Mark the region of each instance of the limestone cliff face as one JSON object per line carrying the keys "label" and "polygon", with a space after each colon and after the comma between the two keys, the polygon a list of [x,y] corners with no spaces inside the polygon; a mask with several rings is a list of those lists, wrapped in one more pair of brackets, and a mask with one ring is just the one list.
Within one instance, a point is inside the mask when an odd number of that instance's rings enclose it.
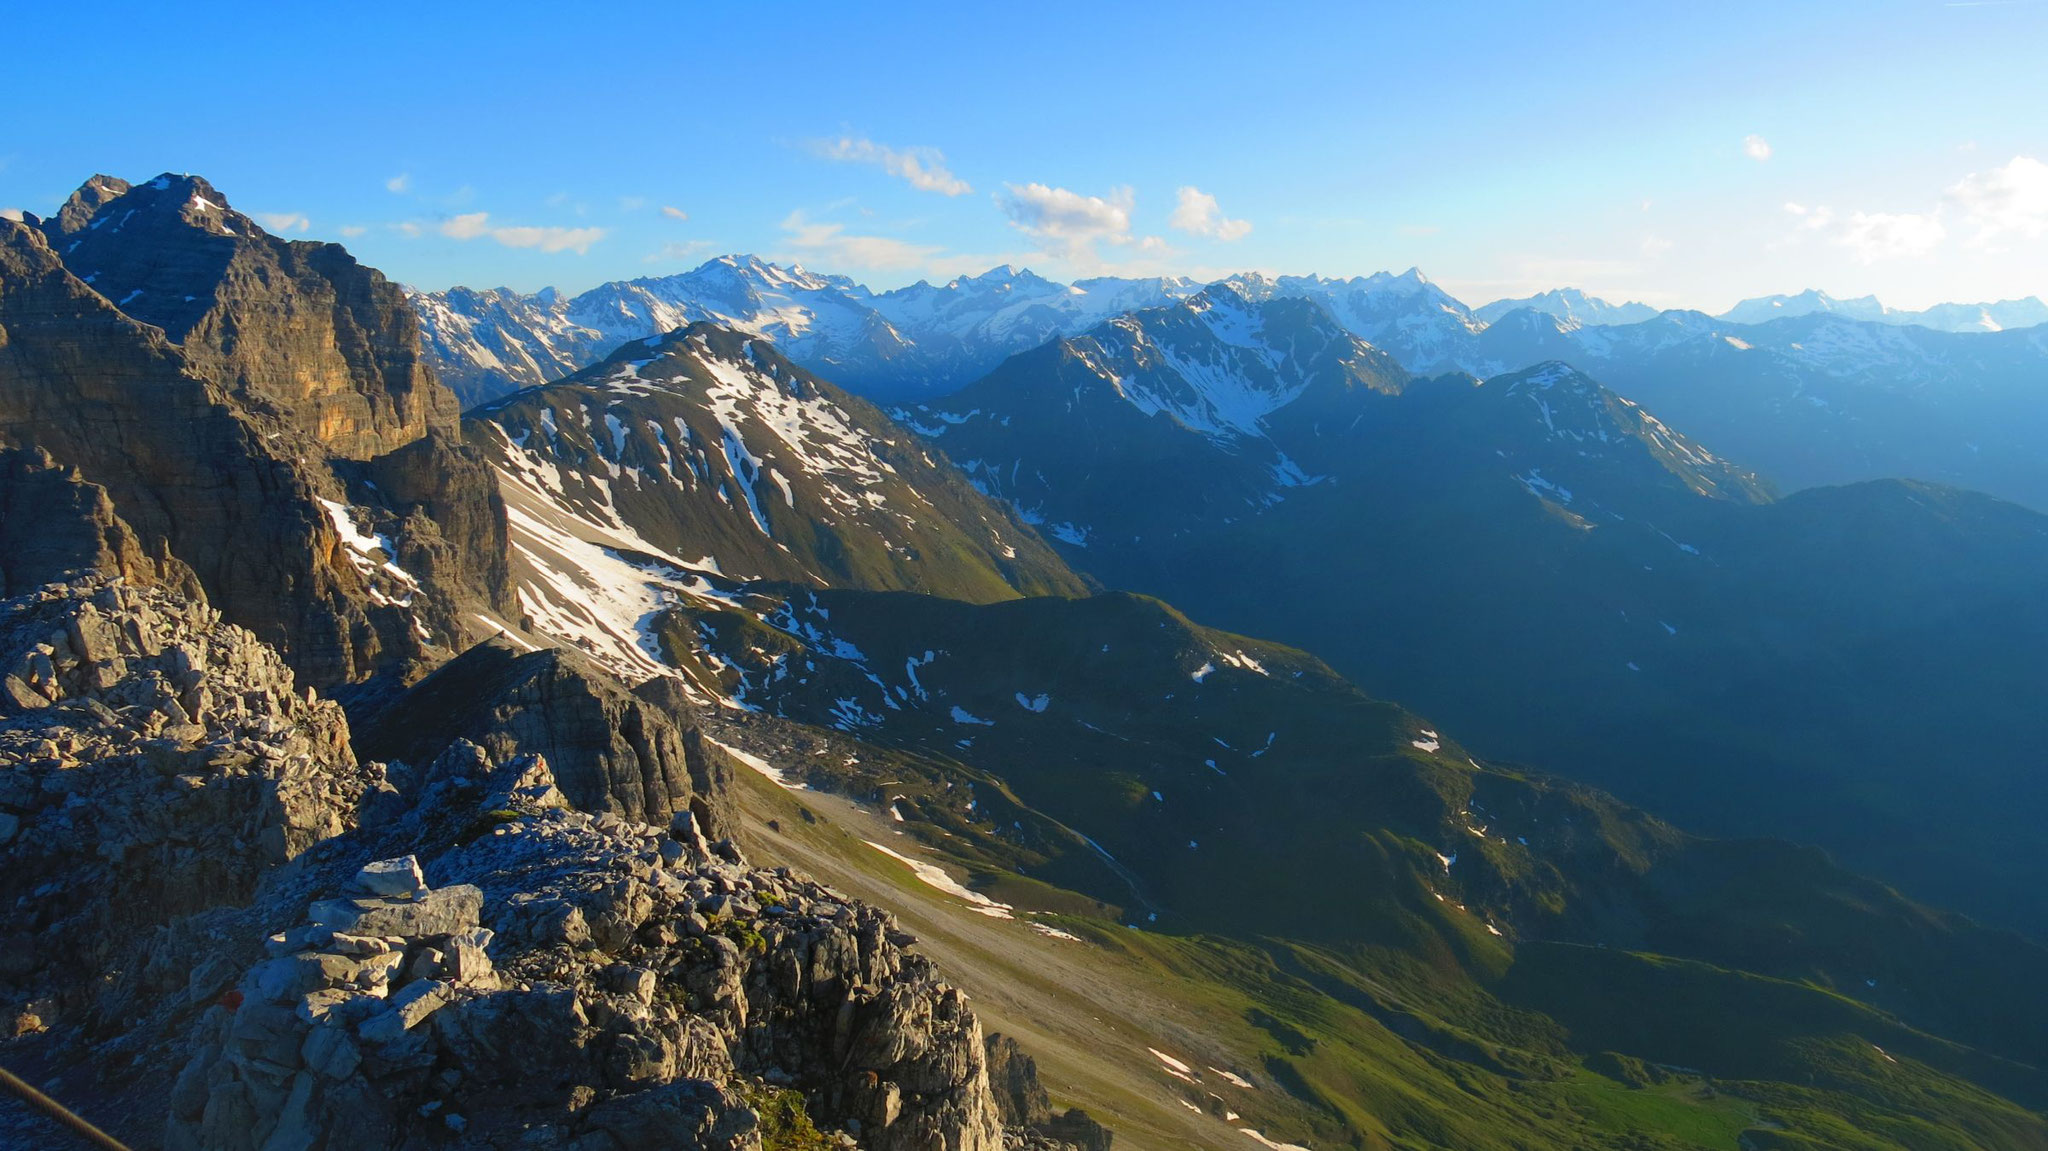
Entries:
{"label": "limestone cliff face", "polygon": [[421,358],[417,320],[399,287],[359,264],[339,245],[278,239],[229,205],[225,196],[200,177],[166,174],[136,186],[96,175],[45,228],[65,266],[132,318],[156,327],[183,350],[188,367],[246,402],[272,406],[287,421],[337,456],[365,459],[405,446],[434,430],[454,431],[458,414],[453,394],[438,386]]}
{"label": "limestone cliff face", "polygon": [[146,556],[182,562],[225,616],[278,646],[302,677],[327,688],[384,676],[408,681],[463,647],[477,630],[476,609],[507,612],[503,509],[487,469],[455,437],[453,400],[418,364],[415,324],[395,288],[336,249],[269,238],[201,180],[166,177],[136,188],[96,176],[51,221],[0,222],[0,444],[38,451],[102,490]]}

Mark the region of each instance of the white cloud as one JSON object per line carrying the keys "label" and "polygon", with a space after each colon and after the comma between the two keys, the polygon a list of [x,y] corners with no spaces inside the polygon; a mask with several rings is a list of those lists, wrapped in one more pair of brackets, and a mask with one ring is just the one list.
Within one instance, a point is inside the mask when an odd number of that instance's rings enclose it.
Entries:
{"label": "white cloud", "polygon": [[1809,207],[1798,202],[1785,202],[1783,210],[1797,219],[1800,230],[1821,234],[1832,243],[1850,250],[1860,262],[1867,265],[1887,260],[1928,255],[1948,236],[1940,208],[1928,213],[1899,213],[1855,211],[1844,215],[1825,205]]}
{"label": "white cloud", "polygon": [[1961,208],[1977,231],[1971,242],[1982,245],[2008,235],[2034,240],[2048,232],[2048,163],[2019,155],[2002,167],[1969,175],[1948,190],[1947,198]]}
{"label": "white cloud", "polygon": [[1752,134],[1745,137],[1743,144],[1743,151],[1750,159],[1761,162],[1770,160],[1772,153],[1771,145],[1760,135]]}
{"label": "white cloud", "polygon": [[944,250],[940,247],[915,244],[891,237],[869,235],[847,234],[841,223],[812,221],[801,210],[791,212],[782,222],[785,244],[806,259],[820,260],[833,267],[854,267],[867,269],[894,270],[923,267]]}
{"label": "white cloud", "polygon": [[651,264],[687,262],[713,247],[712,241],[691,240],[665,244],[660,249],[643,257],[643,262]]}
{"label": "white cloud", "polygon": [[922,147],[894,148],[865,138],[841,137],[834,140],[815,141],[812,147],[817,156],[836,161],[873,164],[906,181],[919,190],[937,192],[947,196],[956,196],[972,192],[972,187],[946,169],[944,155],[938,149]]}
{"label": "white cloud", "polygon": [[572,228],[528,226],[490,226],[488,212],[477,212],[457,215],[442,222],[438,229],[442,235],[464,241],[487,237],[504,246],[515,248],[534,248],[550,253],[570,251],[585,255],[590,246],[603,238],[606,230],[594,227]]}
{"label": "white cloud", "polygon": [[486,235],[489,231],[487,211],[458,215],[443,222],[439,229],[442,235],[459,240],[470,240]]}
{"label": "white cloud", "polygon": [[23,220],[24,212],[21,208],[7,207],[9,208],[0,208],[0,219],[5,219],[19,222]]}
{"label": "white cloud", "polygon": [[685,211],[673,205],[662,205],[661,214],[668,218],[680,221],[685,221],[690,218]]}
{"label": "white cloud", "polygon": [[409,191],[411,187],[411,177],[409,173],[402,173],[387,180],[384,184],[389,192],[396,194],[403,194]]}
{"label": "white cloud", "polygon": [[408,238],[416,238],[423,234],[424,228],[418,221],[404,221],[391,224],[385,226]]}
{"label": "white cloud", "polygon": [[364,235],[368,230],[366,227],[359,225],[349,225],[338,228],[339,234],[346,238],[354,238]]}
{"label": "white cloud", "polygon": [[1670,250],[1674,245],[1674,241],[1660,235],[1652,234],[1644,237],[1640,243],[1640,250],[1645,257],[1655,258]]}
{"label": "white cloud", "polygon": [[1850,249],[1862,263],[1869,264],[1883,260],[1927,254],[1940,244],[1948,232],[1937,214],[1853,212],[1845,219],[1835,237],[1835,242]]}
{"label": "white cloud", "polygon": [[623,196],[618,201],[620,210],[629,213],[638,211],[646,206],[648,202],[645,197],[637,196]]}
{"label": "white cloud", "polygon": [[1092,260],[1095,243],[1126,244],[1131,243],[1130,226],[1135,193],[1128,186],[1112,190],[1107,198],[1082,195],[1066,189],[1033,183],[1025,185],[1005,184],[1006,193],[997,195],[996,202],[1013,224],[1050,253],[1071,260]]}
{"label": "white cloud", "polygon": [[1834,222],[1834,211],[1826,206],[1810,208],[1797,202],[1787,202],[1784,206],[1785,211],[1799,219],[1801,228],[1808,230],[1823,230]]}
{"label": "white cloud", "polygon": [[1171,227],[1190,234],[1210,237],[1227,242],[1238,240],[1251,232],[1252,226],[1248,220],[1225,218],[1215,197],[1192,186],[1179,187],[1177,206],[1168,220]]}
{"label": "white cloud", "polygon": [[305,215],[297,213],[257,213],[256,217],[270,232],[280,234],[295,231],[303,233],[310,229],[310,222]]}

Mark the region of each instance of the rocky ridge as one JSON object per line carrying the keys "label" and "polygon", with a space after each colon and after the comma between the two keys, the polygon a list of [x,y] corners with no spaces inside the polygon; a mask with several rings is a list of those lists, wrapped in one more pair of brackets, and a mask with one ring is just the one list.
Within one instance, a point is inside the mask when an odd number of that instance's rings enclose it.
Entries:
{"label": "rocky ridge", "polygon": [[[296,686],[290,668],[254,636],[173,590],[102,577],[45,587],[0,605],[0,931],[8,941],[0,981],[12,1033],[40,1038],[55,1064],[101,1067],[100,1090],[132,1142],[174,1148],[340,1148],[440,1139],[471,1147],[757,1147],[785,1121],[832,1131],[842,1144],[896,1151],[989,1151],[1006,1145],[1048,1147],[1064,1129],[1107,1144],[1090,1122],[1005,1113],[989,1086],[987,1049],[972,1010],[885,912],[847,900],[789,870],[749,867],[701,805],[635,814],[667,825],[577,810],[545,759],[521,748],[551,730],[510,723],[489,749],[459,738],[420,766],[357,762],[340,707]],[[676,734],[695,759],[718,757],[690,733]]]}

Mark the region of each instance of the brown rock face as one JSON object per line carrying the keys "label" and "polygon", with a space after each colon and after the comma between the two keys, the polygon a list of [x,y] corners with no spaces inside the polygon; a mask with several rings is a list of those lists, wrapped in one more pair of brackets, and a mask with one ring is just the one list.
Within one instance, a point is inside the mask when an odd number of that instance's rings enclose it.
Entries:
{"label": "brown rock face", "polygon": [[42,451],[0,450],[0,595],[20,594],[45,584],[68,582],[96,573],[116,574],[137,585],[164,584],[196,594],[196,579],[185,565],[166,555],[150,556],[135,531],[116,514],[105,489],[82,479],[75,470],[58,466]]}
{"label": "brown rock face", "polygon": [[420,357],[417,321],[401,290],[334,244],[287,241],[268,235],[201,177],[165,175],[133,187],[97,176],[76,194],[47,230],[64,265],[135,320],[158,327],[183,349],[188,367],[244,401],[268,405],[333,455],[364,460],[412,443],[431,430],[453,431],[458,415],[453,395],[437,385]]}
{"label": "brown rock face", "polygon": [[[464,645],[477,628],[474,608],[505,609],[503,509],[488,471],[455,438],[453,399],[419,364],[416,326],[397,289],[332,246],[283,242],[268,236],[199,179],[167,176],[138,187],[97,176],[41,227],[0,220],[0,445],[38,449],[102,490],[144,556],[182,560],[224,615],[279,647],[301,676],[324,688],[385,676],[408,681]],[[8,531],[33,533],[34,518]]]}

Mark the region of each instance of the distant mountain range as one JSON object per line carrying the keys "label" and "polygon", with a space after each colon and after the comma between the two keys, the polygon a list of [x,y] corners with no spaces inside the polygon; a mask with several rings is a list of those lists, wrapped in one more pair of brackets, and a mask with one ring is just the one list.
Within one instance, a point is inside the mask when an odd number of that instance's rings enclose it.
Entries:
{"label": "distant mountain range", "polygon": [[[848,278],[769,263],[750,255],[726,255],[679,275],[610,282],[570,298],[551,288],[533,294],[465,288],[410,293],[440,376],[470,405],[568,374],[599,359],[619,344],[705,319],[772,339],[795,360],[875,399],[896,400],[946,393],[987,372],[1004,358],[1060,336],[1076,334],[1116,314],[1188,298],[1206,285],[1184,277],[1086,279],[1065,285],[1005,264],[980,275],[877,292]],[[1555,317],[1569,329],[1629,325],[1655,319],[1660,311],[1639,302],[1613,304],[1570,288],[1470,308],[1413,269],[1336,280],[1317,276],[1231,276],[1248,295],[1272,294],[1316,300],[1349,328],[1419,372],[1472,364],[1470,342],[1483,330],[1521,309]],[[1716,319],[1743,325],[1814,314],[1955,332],[1999,331],[2048,323],[2048,306],[2036,297],[1980,304],[1942,304],[1919,313],[1887,308],[1872,297],[1844,300],[1809,291],[1746,300]]]}
{"label": "distant mountain range", "polygon": [[1200,286],[1184,279],[1137,280],[1106,278],[1064,285],[1007,266],[935,286],[925,282],[879,294],[844,277],[780,267],[751,256],[722,256],[684,274],[604,284],[572,298],[549,290],[526,296],[502,288],[481,292],[463,288],[411,295],[442,378],[470,405],[560,377],[599,359],[620,343],[669,331],[703,319],[773,340],[785,354],[847,386],[882,399],[941,393],[991,368],[1005,356],[1129,310],[1184,298]]}
{"label": "distant mountain range", "polygon": [[[2048,309],[2036,299],[1901,312],[1867,299],[1839,301],[1818,292],[1746,301],[1722,317],[1605,302],[1568,289],[1471,309],[1416,270],[1344,279],[1246,274],[1220,281],[1248,300],[1297,299],[1320,305],[1347,331],[1417,376],[1459,371],[1484,378],[1555,359],[1575,365],[1788,489],[1897,477],[1957,485],[2048,510],[2048,472],[2037,449],[2048,426],[2034,397],[2048,372]],[[705,320],[771,340],[797,364],[880,403],[913,403],[958,390],[1015,356],[1090,330],[1117,315],[1187,300],[1205,287],[1188,279],[1091,279],[1066,286],[1014,268],[878,293],[846,279],[729,255],[677,276],[610,283],[575,297],[461,289],[412,295],[430,361],[468,406],[562,377],[599,360],[620,344]]]}
{"label": "distant mountain range", "polygon": [[1903,326],[1915,326],[1950,332],[1993,332],[2048,323],[2048,304],[2037,297],[1978,303],[1942,303],[1917,312],[1886,307],[1874,295],[1842,300],[1811,288],[1794,296],[1776,295],[1746,299],[1718,318],[1737,323],[1760,323],[1779,318],[1820,313]]}

